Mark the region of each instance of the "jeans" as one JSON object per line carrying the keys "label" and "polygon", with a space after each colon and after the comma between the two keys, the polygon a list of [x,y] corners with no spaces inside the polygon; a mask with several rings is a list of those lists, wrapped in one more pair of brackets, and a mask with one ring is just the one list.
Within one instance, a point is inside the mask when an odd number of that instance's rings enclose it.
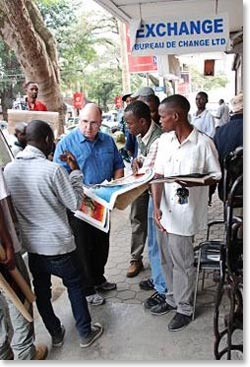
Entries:
{"label": "jeans", "polygon": [[157,232],[156,227],[154,222],[153,207],[153,202],[151,194],[149,198],[148,211],[148,255],[151,267],[151,271],[154,287],[157,292],[161,294],[165,294],[167,288],[166,283],[162,269],[161,264],[160,253],[157,238]]}
{"label": "jeans", "polygon": [[109,238],[110,232],[106,233],[83,221],[75,217],[72,213],[68,211],[68,217],[75,239],[76,247],[76,251],[80,264],[80,269],[82,277],[84,291],[86,296],[95,293],[95,286],[99,286],[106,281],[104,274],[109,252]]}
{"label": "jeans", "polygon": [[91,330],[91,319],[88,308],[82,285],[82,281],[79,268],[77,256],[75,250],[73,252],[61,255],[51,256],[47,256],[29,253],[29,267],[33,277],[33,283],[36,296],[36,302],[38,310],[48,331],[52,337],[56,335],[61,331],[61,322],[54,312],[51,301],[51,274],[61,278],[68,292],[69,299],[71,303],[72,312],[76,322],[76,327],[80,337],[84,337],[88,336]]}
{"label": "jeans", "polygon": [[[5,301],[2,294],[0,297],[0,360],[5,360],[11,353],[11,349],[15,353],[15,357],[20,360],[31,360],[34,356],[36,352],[35,347],[33,343],[34,339],[34,332],[33,323],[28,322],[22,315],[12,302],[6,299],[7,303]],[[17,268],[20,272],[29,285],[29,278],[26,266],[20,253],[15,253],[15,263]],[[11,334],[10,326],[7,322],[6,316],[4,312],[4,308],[8,309],[10,320],[14,331],[12,339],[9,338]],[[32,316],[32,305],[31,304],[28,310]]]}

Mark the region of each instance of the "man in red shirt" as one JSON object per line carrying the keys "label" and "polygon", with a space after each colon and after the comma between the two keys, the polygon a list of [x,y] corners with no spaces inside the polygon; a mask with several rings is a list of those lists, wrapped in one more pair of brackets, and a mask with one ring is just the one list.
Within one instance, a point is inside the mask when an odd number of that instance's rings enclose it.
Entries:
{"label": "man in red shirt", "polygon": [[47,111],[47,107],[41,101],[37,100],[38,90],[38,84],[32,81],[30,81],[24,84],[24,88],[26,92],[26,96],[24,99],[20,99],[14,102],[13,107],[15,109],[25,110],[42,111]]}

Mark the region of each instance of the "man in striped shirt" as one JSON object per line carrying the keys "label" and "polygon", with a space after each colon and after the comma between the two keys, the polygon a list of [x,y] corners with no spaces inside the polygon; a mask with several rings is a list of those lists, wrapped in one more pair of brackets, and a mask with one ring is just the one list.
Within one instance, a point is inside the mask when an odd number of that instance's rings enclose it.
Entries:
{"label": "man in striped shirt", "polygon": [[63,344],[65,329],[54,312],[51,301],[51,274],[60,277],[67,288],[76,325],[80,338],[80,347],[87,347],[95,341],[103,332],[102,326],[97,323],[91,326],[91,319],[83,289],[81,275],[75,250],[76,246],[70,226],[68,222],[66,208],[75,211],[80,205],[83,192],[82,185],[82,175],[74,156],[69,152],[65,152],[61,157],[71,168],[72,172],[69,176],[65,169],[56,163],[49,161],[47,158],[52,149],[54,138],[53,132],[46,122],[36,120],[29,123],[26,130],[27,145],[25,149],[17,155],[15,161],[8,164],[5,169],[4,174],[16,211],[20,226],[21,238],[24,248],[28,251],[29,267],[32,274],[37,306],[46,327],[52,338],[52,346],[58,347]]}

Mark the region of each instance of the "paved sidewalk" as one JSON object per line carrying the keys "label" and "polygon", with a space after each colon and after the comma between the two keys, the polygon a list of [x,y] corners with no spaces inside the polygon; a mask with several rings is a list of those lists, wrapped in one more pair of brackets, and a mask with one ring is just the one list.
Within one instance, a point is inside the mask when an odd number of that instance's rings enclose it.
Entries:
{"label": "paved sidewalk", "polygon": [[[196,319],[182,331],[175,333],[169,333],[166,326],[174,313],[161,316],[152,316],[149,311],[145,311],[142,303],[152,292],[139,290],[139,281],[150,276],[150,270],[146,247],[143,261],[145,269],[136,277],[127,279],[126,274],[130,258],[130,237],[129,208],[123,211],[113,210],[112,215],[111,240],[110,254],[106,269],[107,279],[117,282],[117,290],[105,294],[106,304],[97,307],[93,305],[90,310],[93,322],[100,321],[104,326],[105,330],[103,336],[92,346],[84,350],[80,348],[66,291],[58,280],[54,280],[54,288],[53,292],[54,306],[66,329],[66,335],[63,347],[51,349],[51,340],[40,318],[36,313],[35,325],[37,341],[46,343],[51,350],[47,359],[69,361],[73,360],[118,361],[157,361],[168,360],[177,361],[200,360],[214,360],[213,349],[214,338],[213,331],[213,312],[215,288],[215,284],[210,282],[210,286],[198,294]],[[213,204],[209,209],[209,220],[222,219],[222,204],[215,196]],[[205,231],[196,236],[196,244],[205,238]],[[215,238],[221,238],[221,231],[218,227],[213,234]]]}

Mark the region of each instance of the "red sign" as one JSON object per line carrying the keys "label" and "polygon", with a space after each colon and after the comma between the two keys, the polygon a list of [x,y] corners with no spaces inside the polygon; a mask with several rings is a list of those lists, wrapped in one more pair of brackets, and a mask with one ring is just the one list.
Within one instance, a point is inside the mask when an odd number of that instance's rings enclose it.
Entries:
{"label": "red sign", "polygon": [[73,104],[76,109],[81,109],[83,108],[84,94],[79,92],[75,92],[73,95]]}
{"label": "red sign", "polygon": [[122,107],[122,97],[120,96],[116,96],[115,99],[115,105],[116,109],[121,109]]}
{"label": "red sign", "polygon": [[177,93],[183,95],[187,98],[189,98],[190,88],[190,76],[189,72],[181,72],[181,79],[182,81],[177,83],[176,90],[177,88]]}
{"label": "red sign", "polygon": [[157,58],[154,56],[132,56],[131,51],[130,44],[129,29],[127,25],[126,26],[126,35],[127,51],[129,68],[129,72],[132,73],[151,72],[156,71],[158,70],[157,63]]}

